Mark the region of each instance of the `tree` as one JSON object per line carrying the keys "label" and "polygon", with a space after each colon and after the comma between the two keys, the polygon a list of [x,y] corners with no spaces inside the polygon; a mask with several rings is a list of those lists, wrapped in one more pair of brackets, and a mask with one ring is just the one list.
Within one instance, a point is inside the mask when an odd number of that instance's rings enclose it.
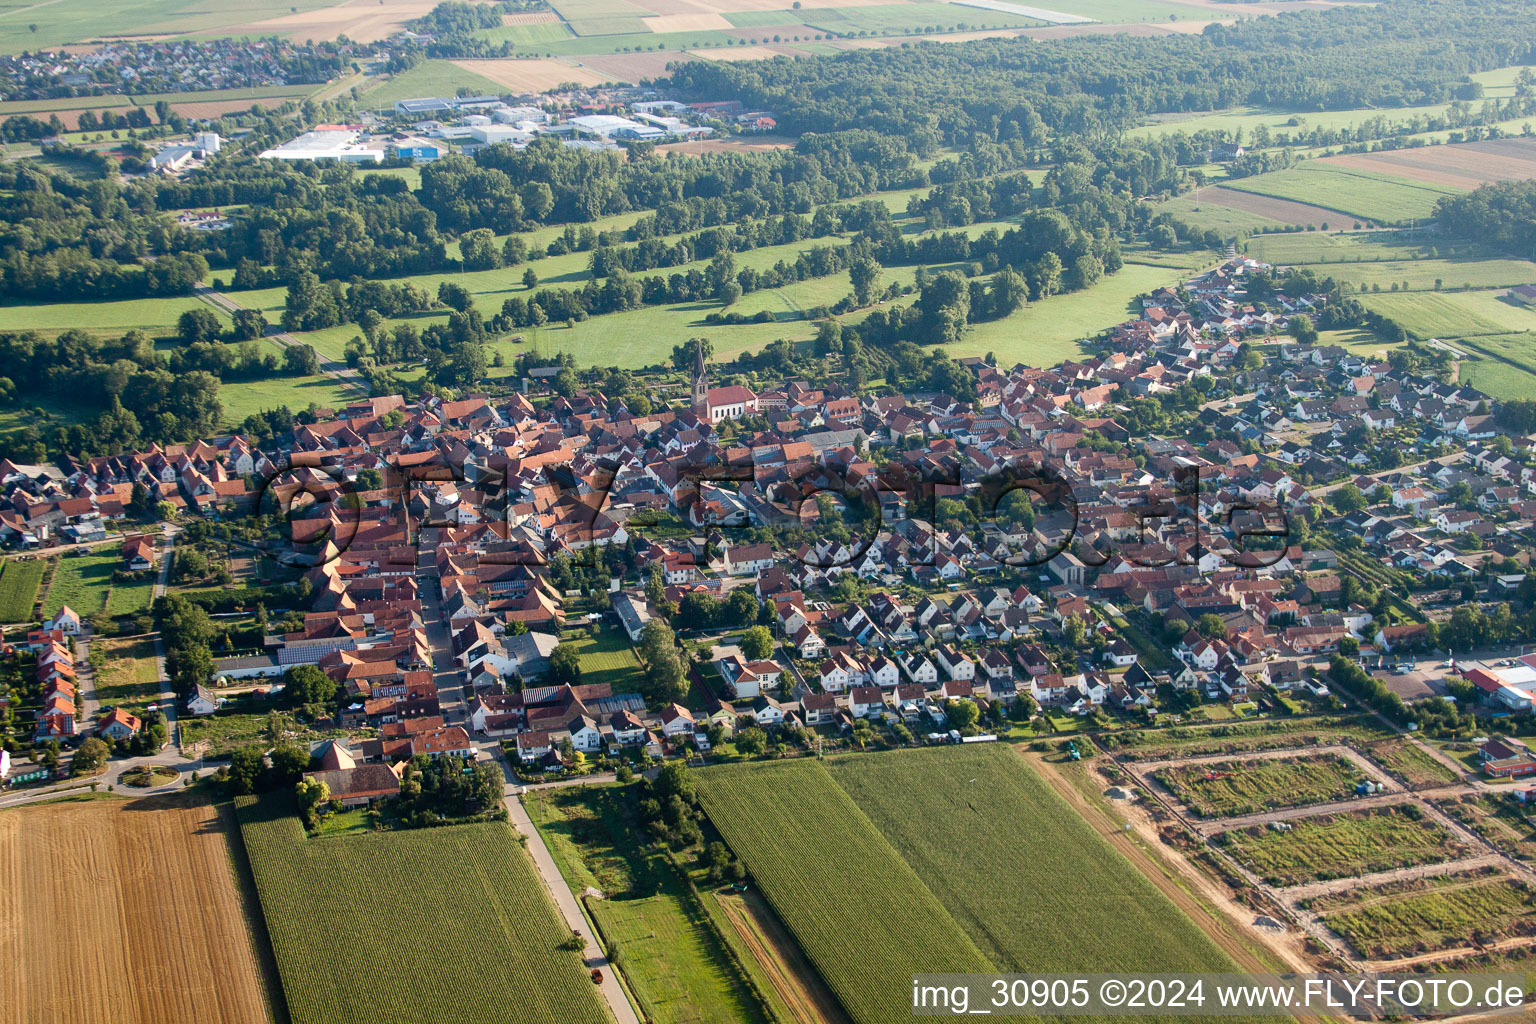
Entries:
{"label": "tree", "polygon": [[264,335],[268,326],[268,321],[261,310],[245,309],[239,309],[232,314],[233,324],[233,337],[239,341],[259,339]]}
{"label": "tree", "polygon": [[313,347],[305,342],[288,346],[284,351],[283,357],[285,370],[291,375],[300,376],[313,376],[319,373],[320,367],[318,355]]}
{"label": "tree", "polygon": [[1352,483],[1345,483],[1332,492],[1329,498],[1330,503],[1341,513],[1346,514],[1366,507],[1368,503],[1366,496]]}
{"label": "tree", "polygon": [[772,635],[766,626],[752,626],[743,636],[740,646],[744,654],[753,660],[762,660],[770,657],[775,646]]}
{"label": "tree", "polygon": [[581,677],[581,670],[579,650],[575,644],[561,642],[550,656],[550,667],[548,675],[549,682],[553,684],[577,684]]}
{"label": "tree", "polygon": [[76,776],[94,774],[106,764],[110,749],[101,738],[91,737],[83,741],[75,753],[71,763],[71,775]]}
{"label": "tree", "polygon": [[849,265],[849,273],[856,303],[860,307],[869,306],[873,300],[874,292],[882,269],[880,264],[869,254],[860,254]]}
{"label": "tree", "polygon": [[973,701],[960,699],[947,702],[945,712],[952,727],[963,732],[969,729],[974,728],[979,719],[980,713],[979,708]]}
{"label": "tree", "polygon": [[222,329],[222,323],[212,310],[204,308],[188,309],[179,316],[177,323],[177,335],[182,344],[189,345],[200,342],[217,340]]}
{"label": "tree", "polygon": [[1196,624],[1196,628],[1200,635],[1208,639],[1224,639],[1226,634],[1225,624],[1220,616],[1213,613],[1207,613],[1200,616]]}
{"label": "tree", "polygon": [[748,726],[738,731],[734,739],[734,743],[738,752],[748,757],[760,755],[767,747],[767,734],[762,728],[755,726]]}
{"label": "tree", "polygon": [[562,366],[555,377],[552,386],[554,391],[561,396],[568,398],[573,396],[579,388],[579,381],[573,368],[569,366]]}
{"label": "tree", "polygon": [[1245,341],[1240,346],[1233,363],[1234,369],[1249,371],[1258,369],[1263,366],[1263,356],[1257,347]]}
{"label": "tree", "polygon": [[315,665],[295,665],[284,672],[284,694],[290,704],[297,706],[313,704],[328,704],[336,697],[338,684]]}
{"label": "tree", "polygon": [[525,288],[530,291],[538,285],[539,277],[535,270],[531,266],[524,270],[522,277],[522,282]]}
{"label": "tree", "polygon": [[227,773],[227,783],[231,795],[244,795],[256,792],[259,786],[263,769],[262,754],[259,748],[254,746],[243,746],[232,751],[230,763]]}
{"label": "tree", "polygon": [[648,567],[644,591],[647,602],[659,609],[666,602],[664,569],[661,562],[654,562]]}
{"label": "tree", "polygon": [[1289,332],[1300,344],[1314,344],[1318,339],[1318,333],[1310,317],[1305,314],[1296,314],[1289,320]]}
{"label": "tree", "polygon": [[671,703],[681,700],[686,693],[685,678],[685,670],[676,651],[670,649],[663,652],[647,665],[648,698],[655,704]]}

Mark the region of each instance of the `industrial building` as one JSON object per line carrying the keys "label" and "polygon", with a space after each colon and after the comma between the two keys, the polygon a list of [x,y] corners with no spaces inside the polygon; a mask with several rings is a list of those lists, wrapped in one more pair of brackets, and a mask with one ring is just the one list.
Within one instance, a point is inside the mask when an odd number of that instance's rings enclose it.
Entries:
{"label": "industrial building", "polygon": [[289,141],[259,154],[260,158],[269,159],[308,161],[333,160],[343,163],[381,163],[384,156],[382,145],[366,145],[360,142],[360,132],[352,128],[322,126],[304,133]]}
{"label": "industrial building", "polygon": [[643,140],[659,140],[667,134],[661,128],[619,116],[595,114],[579,116],[570,119],[570,123],[582,134],[600,138]]}

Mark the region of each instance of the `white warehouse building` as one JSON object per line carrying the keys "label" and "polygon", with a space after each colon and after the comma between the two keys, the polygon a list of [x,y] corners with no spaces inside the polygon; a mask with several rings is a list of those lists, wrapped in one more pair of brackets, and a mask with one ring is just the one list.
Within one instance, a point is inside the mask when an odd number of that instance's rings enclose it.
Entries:
{"label": "white warehouse building", "polygon": [[334,160],[344,163],[377,163],[382,161],[384,155],[381,147],[365,146],[359,142],[359,132],[349,129],[316,129],[302,134],[287,142],[259,154],[260,158],[267,159],[316,161],[321,160]]}

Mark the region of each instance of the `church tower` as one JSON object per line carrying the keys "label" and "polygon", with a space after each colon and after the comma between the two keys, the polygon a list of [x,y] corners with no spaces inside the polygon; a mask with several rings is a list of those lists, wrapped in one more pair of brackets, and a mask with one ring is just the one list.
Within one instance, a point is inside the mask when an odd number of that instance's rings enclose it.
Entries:
{"label": "church tower", "polygon": [[691,398],[692,406],[701,416],[705,413],[708,385],[702,344],[696,344],[695,351],[695,359],[691,379]]}

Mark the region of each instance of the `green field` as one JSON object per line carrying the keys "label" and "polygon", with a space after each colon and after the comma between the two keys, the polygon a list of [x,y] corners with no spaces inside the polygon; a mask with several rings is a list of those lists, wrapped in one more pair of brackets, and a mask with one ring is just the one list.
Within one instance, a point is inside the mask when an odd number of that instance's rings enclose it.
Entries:
{"label": "green field", "polygon": [[1398,322],[1411,334],[1421,339],[1436,337],[1449,340],[1462,337],[1518,333],[1536,328],[1536,310],[1516,305],[1500,297],[1497,290],[1454,292],[1371,293],[1359,296],[1361,302],[1372,310]]}
{"label": "green field", "polygon": [[695,775],[703,807],[857,1024],[910,1017],[900,998],[915,973],[994,969],[1001,970],[1231,970],[1231,964],[1208,939],[1102,840],[1008,746],[980,745],[858,755],[819,762],[752,763],[715,767]]}
{"label": "green field", "polygon": [[279,16],[331,6],[323,0],[255,0],[238,4],[225,0],[121,0],[105,6],[93,0],[41,0],[35,3],[10,0],[0,7],[0,53],[15,53],[118,35],[185,34],[211,32]]}
{"label": "green field", "polygon": [[[993,964],[1001,971],[1221,971],[1232,966],[1214,944],[1091,828],[1011,747],[998,743],[849,756],[826,761],[829,773],[944,905]],[[1011,865],[1005,874],[996,870],[1001,862]]]}
{"label": "green field", "polygon": [[1338,211],[1349,216],[1382,224],[1395,224],[1433,216],[1435,204],[1442,196],[1460,194],[1461,190],[1384,174],[1358,171],[1316,161],[1307,161],[1290,168],[1250,177],[1226,180],[1219,183],[1229,188],[1313,205]]}
{"label": "green field", "polygon": [[94,639],[91,646],[94,655],[98,646],[102,647],[105,659],[95,670],[95,690],[97,698],[104,704],[126,705],[133,709],[158,698],[161,692],[154,640],[146,637],[122,640]]}
{"label": "green field", "polygon": [[811,14],[807,11],[781,10],[769,11],[741,11],[724,13],[724,17],[731,25],[744,28],[771,27],[781,26],[792,29],[805,24],[804,18]]}
{"label": "green field", "polygon": [[1357,766],[1341,756],[1319,755],[1163,766],[1153,776],[1197,816],[1208,818],[1232,817],[1270,809],[1304,806],[1343,798],[1351,794],[1355,784],[1362,774]]}
{"label": "green field", "polygon": [[526,25],[505,25],[498,28],[482,30],[476,33],[480,37],[493,41],[509,41],[515,46],[527,46],[534,47],[571,38],[573,33],[564,23],[552,22]]}
{"label": "green field", "polygon": [[1324,923],[1347,940],[1362,955],[1374,958],[1398,957],[1466,945],[1474,941],[1484,944],[1514,935],[1529,935],[1536,931],[1536,906],[1527,885],[1509,878],[1470,874],[1445,876],[1395,887],[1387,897],[1372,891],[1345,893],[1312,901],[1310,909],[1321,914]]}
{"label": "green field", "polygon": [[820,761],[748,763],[714,767],[696,776],[701,805],[856,1024],[910,1021],[909,992],[913,974],[986,972],[992,965],[911,867],[881,835]]}
{"label": "green field", "polygon": [[1505,400],[1527,398],[1536,391],[1536,375],[1521,368],[1494,361],[1483,361],[1475,365],[1463,363],[1461,381],[1495,398]]}
{"label": "green field", "polygon": [[1395,230],[1333,233],[1305,232],[1257,235],[1247,240],[1243,247],[1246,253],[1254,258],[1279,265],[1299,265],[1328,264],[1327,269],[1319,269],[1318,273],[1332,273],[1333,264],[1386,260],[1410,260],[1427,257],[1436,240],[1421,233]]}
{"label": "green field", "polygon": [[730,958],[703,921],[701,909],[679,873],[643,834],[627,792],[618,786],[581,786],[530,791],[523,802],[575,895],[598,889],[605,897],[584,901],[605,942],[620,949],[622,971],[637,991],[642,1008],[656,1024],[703,1024],[766,1021],[761,1008],[730,962]]}
{"label": "green field", "polygon": [[51,618],[65,603],[82,617],[94,616],[104,611],[113,572],[122,566],[120,551],[114,544],[94,549],[88,553],[70,554],[60,557],[43,604],[43,619]]}
{"label": "green field", "polygon": [[955,357],[994,353],[1002,366],[1017,362],[1044,367],[1082,356],[1079,342],[1132,317],[1131,306],[1138,296],[1187,276],[1182,270],[1128,263],[1117,273],[1105,277],[1088,289],[1055,296],[1031,303],[1007,318],[973,325],[958,343],[946,349]]}
{"label": "green field", "polygon": [[1536,859],[1536,827],[1524,805],[1517,802],[1507,794],[1473,793],[1456,798],[1437,801],[1437,805],[1447,814],[1470,828],[1494,845],[1511,856],[1527,861]]}
{"label": "green field", "polygon": [[1177,3],[1165,3],[1160,0],[1052,0],[1048,2],[1029,5],[1064,14],[1076,15],[1110,23],[1165,23],[1175,20],[1227,20],[1238,16],[1238,11],[1228,15],[1210,8],[1194,9]]}
{"label": "green field", "polygon": [[1304,718],[1283,717],[1244,723],[1128,730],[1102,735],[1101,742],[1117,757],[1150,761],[1170,758],[1287,748],[1326,742],[1379,740],[1393,734],[1380,720],[1371,715],[1330,715]]}
{"label": "green field", "polygon": [[30,559],[25,561],[6,559],[0,566],[0,622],[31,622],[38,589],[46,572],[48,561],[41,559]]}
{"label": "green field", "polygon": [[[1332,234],[1313,232],[1254,236],[1244,246],[1249,256],[1281,266],[1304,267],[1320,277],[1331,277],[1374,296],[1396,288],[1402,291],[1443,291],[1449,289],[1500,289],[1536,281],[1536,263],[1470,251],[1447,252],[1434,247],[1436,239],[1407,232],[1378,231]],[[1521,307],[1489,295],[1495,305],[1487,308],[1492,318],[1503,318],[1514,329],[1536,325],[1536,317]],[[1483,308],[1487,304],[1481,293],[1458,292],[1451,296],[1470,309]]]}
{"label": "green field", "polygon": [[894,35],[931,30],[938,31],[990,29],[1016,27],[1040,27],[1043,23],[1038,20],[1009,13],[966,7],[954,4],[918,2],[907,4],[886,4],[841,8],[826,8],[799,12],[804,23],[812,29],[844,35],[862,31],[874,35]]}
{"label": "green field", "polygon": [[1158,213],[1167,212],[1180,222],[1202,231],[1216,231],[1226,237],[1265,229],[1279,231],[1288,226],[1279,221],[1241,210],[1185,195],[1159,203],[1155,208]]}
{"label": "green field", "polygon": [[155,583],[153,575],[127,582],[114,582],[105,604],[105,612],[111,616],[122,616],[133,615],[148,608],[152,602]]}
{"label": "green field", "polygon": [[[206,309],[211,308],[194,296],[94,301],[0,305],[0,316],[9,330],[34,330],[45,333],[56,333],[73,327],[119,335],[136,328],[145,330],[152,334],[168,332],[174,326],[181,313],[190,309]],[[228,327],[230,320],[219,310],[220,320]]]}
{"label": "green field", "polygon": [[1412,805],[1398,805],[1359,812],[1300,819],[1288,823],[1292,828],[1278,832],[1262,825],[1223,833],[1218,840],[1236,859],[1272,885],[1287,886],[1457,859],[1469,853],[1467,847]]}
{"label": "green field", "polygon": [[[510,825],[495,822],[306,839],[287,794],[236,800],[242,832],[293,1024],[385,1020],[549,1024],[610,1019],[595,986],[586,978],[580,953],[557,948],[570,936]],[[398,901],[397,927],[380,927]]]}
{"label": "green field", "polygon": [[219,390],[219,397],[224,406],[224,423],[233,426],[240,424],[250,414],[286,405],[295,412],[305,409],[312,403],[324,408],[337,408],[361,397],[361,392],[343,387],[325,374],[311,377],[281,377],[264,380],[223,384]]}
{"label": "green field", "polygon": [[638,692],[641,686],[642,674],[640,662],[626,634],[614,626],[603,626],[595,637],[585,637],[574,642],[580,654],[581,679],[583,683],[608,683],[615,694]]}
{"label": "green field", "polygon": [[[90,109],[125,109],[131,106],[153,107],[160,99],[172,103],[196,103],[227,100],[244,100],[302,98],[313,92],[315,87],[307,85],[276,85],[245,88],[134,95],[115,93],[93,96],[61,97],[45,99],[0,102],[0,117],[16,114],[45,114],[49,112]],[[5,8],[0,7],[0,24],[4,24],[3,12]],[[74,133],[68,133],[65,138],[74,137]]]}
{"label": "green field", "polygon": [[505,88],[486,78],[446,60],[425,60],[411,69],[395,75],[376,87],[364,92],[360,99],[371,108],[392,106],[397,100],[427,97],[453,97],[460,88],[465,88],[478,95],[501,95],[506,92]]}
{"label": "green field", "polygon": [[[1298,111],[1252,107],[1240,107],[1209,113],[1174,114],[1156,115],[1152,122],[1132,130],[1131,136],[1161,136],[1180,132],[1191,134],[1203,131],[1243,132],[1244,141],[1251,139],[1254,131],[1261,126],[1268,129],[1273,136],[1284,134],[1303,136],[1314,128],[1333,129],[1354,128],[1378,119],[1407,126],[1415,120],[1442,117],[1451,107],[1449,103],[1394,108],[1365,108],[1323,111]],[[1472,79],[1483,84],[1485,98],[1505,98],[1513,95],[1515,82],[1521,68],[1516,66],[1470,75]],[[1066,10],[1070,9],[1056,4],[1053,9]],[[1420,133],[1439,136],[1445,133]]]}

